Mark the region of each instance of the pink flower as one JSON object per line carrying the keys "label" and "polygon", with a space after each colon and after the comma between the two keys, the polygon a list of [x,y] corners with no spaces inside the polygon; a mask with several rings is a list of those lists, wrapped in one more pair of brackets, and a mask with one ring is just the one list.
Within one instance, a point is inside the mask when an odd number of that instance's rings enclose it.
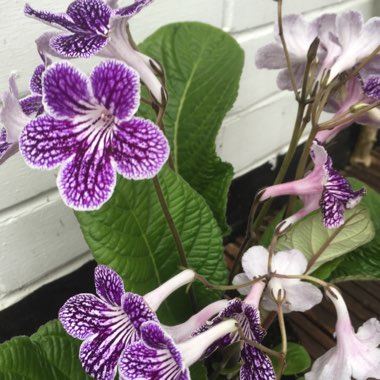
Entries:
{"label": "pink flower", "polygon": [[328,296],[334,304],[337,312],[336,337],[337,345],[315,361],[310,372],[306,374],[305,380],[351,380],[351,378],[358,380],[365,380],[369,378],[374,378],[379,379],[380,369],[380,348],[376,348],[380,343],[380,323],[376,318],[372,318],[367,321],[359,328],[357,333],[354,332],[350,319],[346,305],[339,291],[333,288],[329,288]]}

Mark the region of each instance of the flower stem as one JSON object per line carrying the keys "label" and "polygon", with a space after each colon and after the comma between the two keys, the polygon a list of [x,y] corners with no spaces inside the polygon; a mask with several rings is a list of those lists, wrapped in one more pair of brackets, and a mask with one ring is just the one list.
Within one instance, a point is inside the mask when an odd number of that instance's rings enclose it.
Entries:
{"label": "flower stem", "polygon": [[283,302],[278,302],[278,310],[277,310],[279,326],[281,332],[282,348],[280,357],[279,362],[279,367],[277,375],[276,373],[277,380],[281,379],[286,361],[287,347],[287,337],[285,324],[283,311],[282,307],[282,303]]}
{"label": "flower stem", "polygon": [[179,234],[172,217],[167,203],[160,184],[158,177],[157,176],[153,178],[153,183],[162,209],[168,225],[172,234],[174,240],[179,254],[181,265],[186,268],[189,268],[188,264],[186,254]]}

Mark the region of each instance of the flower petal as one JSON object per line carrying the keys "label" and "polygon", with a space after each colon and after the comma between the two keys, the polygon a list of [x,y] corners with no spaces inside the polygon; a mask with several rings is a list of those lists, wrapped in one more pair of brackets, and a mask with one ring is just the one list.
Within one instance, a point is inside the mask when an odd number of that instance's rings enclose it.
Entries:
{"label": "flower petal", "polygon": [[111,196],[116,183],[116,174],[109,157],[96,150],[83,151],[83,146],[82,151],[78,151],[75,157],[69,162],[64,165],[61,169],[58,176],[57,182],[62,197],[67,206],[77,210],[95,210],[100,208]]}
{"label": "flower petal", "polygon": [[380,343],[380,321],[375,318],[370,318],[372,319],[367,320],[361,327],[360,326],[356,335],[357,338],[364,343],[369,345],[373,345],[373,347],[377,347]]}
{"label": "flower petal", "polygon": [[89,88],[89,82],[86,76],[69,63],[65,62],[58,62],[47,69],[44,75],[43,80],[44,95],[43,99],[46,111],[50,114],[59,118],[73,118],[79,115],[85,114],[95,107],[90,104],[92,97]]}
{"label": "flower petal", "polygon": [[88,58],[94,55],[100,51],[107,43],[107,37],[101,36],[102,35],[79,33],[68,35],[58,35],[54,37],[50,40],[50,44],[51,48],[55,50],[59,55],[68,58]]}
{"label": "flower petal", "polygon": [[268,261],[269,253],[267,249],[261,246],[255,246],[248,249],[243,256],[242,260],[242,264],[244,271],[248,278],[252,279],[259,276],[266,275],[268,272]]}
{"label": "flower petal", "polygon": [[321,291],[315,286],[309,283],[288,279],[290,280],[281,281],[286,292],[286,299],[284,305],[284,312],[299,311],[303,312],[310,309],[322,301],[323,295]]}
{"label": "flower petal", "polygon": [[123,313],[117,318],[110,319],[107,327],[97,334],[92,336],[83,342],[80,349],[80,359],[86,372],[97,380],[113,380],[116,374],[117,365],[121,355],[130,342],[130,337],[135,334],[135,330],[129,321],[128,317]]}
{"label": "flower petal", "polygon": [[24,10],[25,15],[39,20],[46,24],[54,26],[60,29],[67,30],[73,32],[79,31],[80,30],[65,13],[55,13],[44,11],[37,11],[32,8],[29,4],[26,4]]}
{"label": "flower petal", "polygon": [[122,305],[123,309],[128,316],[131,323],[134,327],[139,335],[141,326],[144,322],[153,321],[158,323],[159,322],[155,312],[151,310],[149,306],[145,301],[143,297],[137,294],[131,293],[126,293],[122,301]]}
{"label": "flower petal", "polygon": [[115,60],[107,60],[96,66],[92,73],[90,78],[95,98],[109,111],[120,120],[132,117],[136,112],[140,103],[140,79],[137,72],[123,63]]}
{"label": "flower petal", "polygon": [[67,14],[79,28],[85,31],[89,31],[106,36],[108,32],[108,26],[109,22],[112,12],[111,8],[105,4],[102,0],[76,0],[70,4],[67,10]]}
{"label": "flower petal", "polygon": [[128,179],[145,179],[154,177],[160,170],[168,158],[169,154],[169,146],[166,138],[156,125],[150,121],[139,118],[132,118],[131,120],[122,122],[114,128],[114,133],[112,143],[112,155],[117,165],[117,171]]}
{"label": "flower petal", "polygon": [[129,6],[121,8],[116,10],[116,14],[120,16],[127,17],[129,18],[140,12],[142,9],[154,1],[152,0],[135,0],[133,4]]}
{"label": "flower petal", "polygon": [[25,115],[29,116],[33,114],[39,115],[43,112],[42,95],[30,95],[20,100],[19,102],[23,111]]}
{"label": "flower petal", "polygon": [[187,368],[185,368],[180,351],[176,347],[172,340],[161,328],[156,322],[147,322],[142,325],[141,333],[143,341],[138,342],[127,347],[122,356],[119,363],[119,370],[122,379],[139,379],[141,378],[149,380],[168,379],[176,380],[183,379],[190,379]]}
{"label": "flower petal", "polygon": [[286,67],[286,61],[283,49],[279,44],[275,43],[271,43],[258,49],[255,59],[256,66],[260,69],[264,68],[271,69],[281,69]]}
{"label": "flower petal", "polygon": [[323,223],[326,228],[337,228],[341,226],[344,222],[344,206],[342,201],[333,196],[326,188],[322,194],[320,203],[323,216]]}
{"label": "flower petal", "polygon": [[368,96],[377,100],[380,100],[380,76],[376,75],[371,75],[368,79],[364,87],[364,93]]}
{"label": "flower petal", "polygon": [[322,356],[317,359],[314,363],[310,372],[306,373],[305,378],[307,380],[333,380],[337,379],[344,380],[344,379],[349,380],[351,379],[351,369],[350,365],[347,361],[342,350],[338,350],[337,347],[333,347]]}
{"label": "flower petal", "polygon": [[96,292],[100,297],[102,299],[109,304],[116,306],[121,306],[121,299],[125,292],[124,287],[123,281],[119,275],[113,270],[109,266],[99,265],[95,269],[95,284]]}
{"label": "flower petal", "polygon": [[42,76],[46,68],[44,64],[39,64],[36,68],[34,72],[30,81],[30,90],[35,94],[43,95],[42,94]]}
{"label": "flower petal", "polygon": [[53,169],[66,160],[74,154],[78,145],[73,130],[73,126],[70,121],[61,120],[57,120],[47,115],[44,115],[37,118],[28,123],[24,129],[20,137],[20,149],[23,157],[28,165],[35,168],[48,169]]}
{"label": "flower petal", "polygon": [[353,41],[355,41],[359,36],[363,26],[363,17],[361,13],[357,11],[349,10],[351,11],[346,11],[336,17],[337,36],[341,45],[345,48],[349,48]]}
{"label": "flower petal", "polygon": [[292,249],[287,251],[281,251],[277,253],[273,256],[272,265],[272,269],[276,272],[281,274],[290,275],[295,275],[302,274],[305,272],[307,265],[307,261],[304,255],[298,249]]}
{"label": "flower petal", "polygon": [[[241,285],[249,282],[250,281],[251,281],[245,273],[240,273],[235,276],[232,282],[233,285]],[[237,289],[240,294],[244,295],[248,295],[249,292],[252,286],[245,286],[247,287]]]}
{"label": "flower petal", "polygon": [[7,142],[12,143],[18,142],[20,134],[23,129],[30,119],[23,112],[17,97],[18,97],[18,92],[15,81],[15,75],[11,75],[9,82],[9,90],[4,93],[1,99],[3,103],[2,107],[0,111],[0,122],[6,130]]}
{"label": "flower petal", "polygon": [[246,343],[241,353],[241,357],[243,361],[243,364],[240,370],[240,380],[275,380],[276,376],[271,362],[267,355],[260,350]]}
{"label": "flower petal", "polygon": [[62,307],[59,312],[59,319],[68,334],[76,338],[83,340],[101,331],[106,330],[108,326],[118,322],[124,315],[123,311],[119,307],[119,310],[109,305],[92,294],[78,294],[78,295],[71,297]]}
{"label": "flower petal", "polygon": [[2,128],[0,131],[0,159],[4,156],[10,147],[11,147],[12,143],[7,142],[7,134],[5,128]]}

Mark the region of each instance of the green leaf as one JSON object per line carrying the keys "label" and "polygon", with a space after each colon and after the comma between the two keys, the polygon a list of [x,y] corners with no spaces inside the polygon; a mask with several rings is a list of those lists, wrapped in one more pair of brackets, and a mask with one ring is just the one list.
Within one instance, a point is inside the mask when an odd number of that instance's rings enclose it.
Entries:
{"label": "green leaf", "polygon": [[[286,367],[283,375],[292,375],[301,373],[305,371],[309,368],[311,364],[311,360],[310,356],[303,346],[299,344],[291,342],[288,342],[288,346],[286,358]],[[275,368],[279,365],[277,358],[272,358],[272,361]],[[281,352],[281,344],[274,348],[275,351]]]}
{"label": "green leaf", "polygon": [[[98,263],[109,265],[121,275],[128,290],[141,294],[151,291],[177,273],[180,263],[178,253],[151,180],[137,181],[128,181],[119,177],[113,197],[98,211],[77,213],[83,234]],[[158,176],[173,219],[181,237],[190,267],[205,277],[211,282],[219,284],[225,283],[227,274],[224,264],[221,232],[209,208],[203,198],[188,185],[183,179],[165,166]],[[160,316],[167,324],[183,321],[190,313],[189,297],[185,296],[184,290],[179,290],[160,307]],[[200,306],[204,305],[218,297],[218,293],[206,289],[202,286],[197,286],[197,296]]]}
{"label": "green leaf", "polygon": [[36,333],[29,338],[25,336],[16,337],[0,345],[0,380],[39,380],[43,379],[56,380],[82,380],[91,379],[84,373],[79,360],[79,347],[81,342],[74,339],[67,335],[58,321],[54,320],[41,327]]}
{"label": "green leaf", "polygon": [[367,209],[360,205],[352,209],[346,210],[345,215],[345,222],[341,227],[334,229],[328,229],[324,227],[321,221],[321,215],[320,211],[311,214],[301,221],[296,224],[285,236],[280,239],[277,246],[278,250],[283,250],[296,248],[302,252],[312,265],[308,272],[316,270],[322,265],[347,253],[372,240],[374,236],[375,230]]}
{"label": "green leaf", "polygon": [[208,379],[207,370],[205,366],[202,362],[198,362],[191,366],[190,371],[191,379],[198,380],[206,380]]}
{"label": "green leaf", "polygon": [[176,170],[189,184],[205,198],[224,233],[228,230],[225,219],[228,190],[233,176],[233,169],[231,165],[222,161],[216,154],[215,140],[225,115],[232,107],[236,99],[244,61],[244,52],[236,41],[228,34],[217,28],[197,22],[188,22],[166,25],[145,40],[140,46],[141,51],[161,62],[165,68],[169,101],[164,120],[166,133],[170,142],[172,156]]}
{"label": "green leaf", "polygon": [[53,320],[42,326],[36,333],[31,336],[31,340],[38,345],[44,352],[49,362],[59,371],[62,379],[79,380],[91,379],[91,377],[87,376],[83,370],[79,360],[79,349],[82,342],[69,336],[65,331],[58,320]]}
{"label": "green leaf", "polygon": [[375,228],[375,237],[370,242],[355,249],[344,257],[337,267],[332,273],[328,280],[335,282],[353,280],[363,280],[380,279],[380,217],[380,194],[360,181],[351,177],[350,182],[354,188],[367,187],[367,194],[360,203],[368,209]]}

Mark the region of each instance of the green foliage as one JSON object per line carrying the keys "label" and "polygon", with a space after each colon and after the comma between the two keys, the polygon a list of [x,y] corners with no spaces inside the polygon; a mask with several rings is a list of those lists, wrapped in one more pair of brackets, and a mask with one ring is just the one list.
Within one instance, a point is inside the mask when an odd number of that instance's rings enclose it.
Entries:
{"label": "green foliage", "polygon": [[311,260],[314,264],[309,268],[309,272],[317,269],[322,265],[355,249],[372,240],[375,234],[375,230],[368,211],[365,207],[360,205],[352,209],[346,210],[345,215],[345,222],[341,227],[334,229],[326,229],[321,222],[321,215],[320,211],[311,214],[298,223],[284,236],[279,241],[277,248],[279,250],[296,248],[302,252],[309,261]]}
{"label": "green foliage", "polygon": [[360,181],[352,178],[350,181],[352,186],[356,188],[365,187],[367,188],[367,194],[360,203],[368,209],[375,228],[375,238],[363,246],[358,247],[344,257],[342,261],[338,265],[329,278],[329,280],[335,282],[351,280],[361,280],[380,279],[380,194]]}
{"label": "green foliage", "polygon": [[[288,342],[288,346],[286,358],[286,367],[283,375],[291,375],[303,373],[305,371],[309,368],[311,364],[311,360],[310,356],[303,346],[299,344],[291,342]],[[272,358],[272,363],[273,361],[274,368],[277,368],[279,364],[277,358]],[[281,352],[281,344],[274,348],[275,351]]]}
{"label": "green foliage", "polygon": [[0,380],[39,380],[43,379],[56,380],[84,380],[91,379],[84,373],[79,360],[79,347],[81,342],[74,339],[67,335],[58,321],[54,320],[41,327],[35,334],[30,337],[23,336],[17,337],[0,345]]}
{"label": "green foliage", "polygon": [[[169,140],[176,171],[197,191],[205,198],[220,226],[225,233],[228,229],[225,219],[227,196],[233,173],[232,165],[221,161],[216,152],[215,140],[225,115],[231,108],[237,96],[239,83],[244,61],[244,54],[238,43],[228,34],[212,26],[195,22],[169,24],[161,28],[142,43],[139,48],[149,56],[159,60],[165,68],[169,101],[164,120],[166,133]],[[146,108],[141,110],[142,114],[150,115]]]}
{"label": "green foliage", "polygon": [[207,380],[208,378],[207,374],[207,370],[205,366],[202,362],[198,362],[191,366],[190,371],[191,379],[198,380]]}
{"label": "green foliage", "polygon": [[[163,283],[179,271],[180,262],[176,247],[156,194],[152,181],[129,181],[119,178],[113,197],[98,211],[77,213],[83,234],[98,263],[108,265],[121,275],[128,290],[144,294]],[[203,198],[188,185],[183,179],[165,166],[158,176],[172,216],[180,235],[186,252],[189,265],[200,274],[206,277],[210,282],[221,284],[225,282],[227,275],[223,259],[221,232],[209,208]],[[190,313],[189,297],[184,296],[184,290],[179,290],[160,308],[160,317],[167,323],[182,322]],[[197,295],[200,306],[214,300],[218,295],[199,285]]]}

